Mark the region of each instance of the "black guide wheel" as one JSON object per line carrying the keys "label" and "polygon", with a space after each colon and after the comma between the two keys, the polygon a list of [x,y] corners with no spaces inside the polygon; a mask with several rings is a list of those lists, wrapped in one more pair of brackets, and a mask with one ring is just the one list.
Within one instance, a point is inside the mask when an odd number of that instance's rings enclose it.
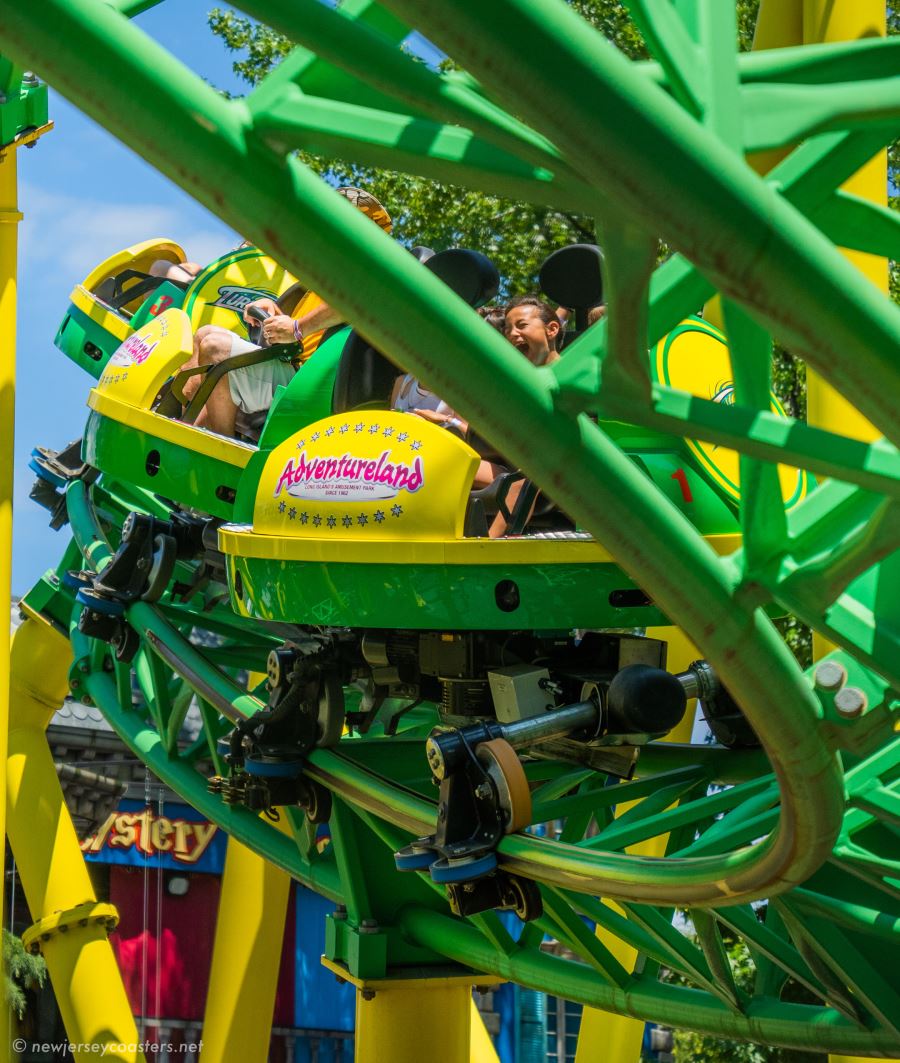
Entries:
{"label": "black guide wheel", "polygon": [[331,792],[323,786],[309,780],[304,780],[305,785],[301,803],[310,822],[316,825],[323,823],[327,823],[331,815],[333,802]]}
{"label": "black guide wheel", "polygon": [[317,723],[317,738],[316,743],[317,747],[330,748],[336,746],[342,737],[345,721],[345,707],[342,686],[337,675],[328,673],[323,676],[319,694],[319,707]]}
{"label": "black guide wheel", "polygon": [[541,916],[543,912],[543,905],[539,886],[532,880],[513,875],[506,875],[505,879],[504,900],[509,908],[525,923]]}
{"label": "black guide wheel", "polygon": [[161,534],[155,536],[153,542],[153,558],[147,581],[147,586],[141,597],[143,601],[154,602],[159,600],[168,585],[177,557],[177,542],[172,536]]}
{"label": "black guide wheel", "polygon": [[111,645],[114,651],[115,660],[128,664],[134,657],[140,648],[141,642],[140,637],[137,632],[126,623],[122,622],[111,640]]}

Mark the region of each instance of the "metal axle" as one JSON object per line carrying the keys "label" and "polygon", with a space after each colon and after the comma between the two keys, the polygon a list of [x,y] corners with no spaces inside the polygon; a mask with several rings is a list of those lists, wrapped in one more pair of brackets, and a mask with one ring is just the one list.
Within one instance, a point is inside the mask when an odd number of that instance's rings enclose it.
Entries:
{"label": "metal axle", "polygon": [[460,729],[433,734],[426,742],[426,756],[434,777],[439,781],[461,764],[480,743],[502,738],[514,748],[522,748],[561,737],[586,728],[597,729],[601,712],[600,706],[592,700],[579,702],[533,717],[506,724],[495,721],[482,721]]}
{"label": "metal axle", "polygon": [[600,714],[600,707],[594,700],[585,700],[548,712],[544,715],[527,718],[508,724],[499,724],[500,736],[514,748],[520,748],[562,737],[574,731],[585,729],[596,729]]}

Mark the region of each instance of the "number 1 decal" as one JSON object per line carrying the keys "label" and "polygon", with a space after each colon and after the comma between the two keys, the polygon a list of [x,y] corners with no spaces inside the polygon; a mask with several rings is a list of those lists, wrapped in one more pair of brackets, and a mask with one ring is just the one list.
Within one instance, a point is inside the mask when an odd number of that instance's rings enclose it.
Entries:
{"label": "number 1 decal", "polygon": [[681,489],[684,502],[689,503],[693,503],[693,498],[684,469],[680,468],[671,474],[671,478],[677,481]]}

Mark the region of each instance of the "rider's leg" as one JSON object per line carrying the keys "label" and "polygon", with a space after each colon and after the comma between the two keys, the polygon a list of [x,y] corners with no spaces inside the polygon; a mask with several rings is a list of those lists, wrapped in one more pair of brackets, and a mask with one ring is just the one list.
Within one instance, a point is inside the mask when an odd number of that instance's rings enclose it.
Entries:
{"label": "rider's leg", "polygon": [[[229,356],[233,334],[219,326],[207,325],[198,329],[193,335],[193,356],[181,366],[182,370],[195,368],[202,364],[215,364],[223,358]],[[184,386],[185,397],[190,401],[194,396],[199,388],[202,381],[202,375],[198,374],[188,379]],[[202,363],[200,355],[201,343],[205,349],[205,357],[210,360]]]}
{"label": "rider's leg", "polygon": [[[221,379],[213,390],[195,423],[200,426],[221,434],[230,436],[234,435],[237,407],[232,398],[227,379]],[[234,334],[211,325],[198,330],[195,336],[195,355],[198,365],[216,365],[233,354]],[[197,390],[201,378],[198,374],[193,391]],[[184,393],[188,394],[187,386]]]}

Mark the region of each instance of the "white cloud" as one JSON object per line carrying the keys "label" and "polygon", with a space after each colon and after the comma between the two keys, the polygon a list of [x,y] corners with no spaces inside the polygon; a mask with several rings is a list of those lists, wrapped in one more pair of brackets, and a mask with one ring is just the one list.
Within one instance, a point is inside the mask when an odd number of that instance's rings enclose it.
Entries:
{"label": "white cloud", "polygon": [[188,256],[204,265],[240,241],[238,236],[177,189],[164,189],[159,202],[152,202],[145,191],[143,201],[121,203],[129,186],[111,188],[109,198],[101,198],[104,188],[102,178],[84,195],[75,194],[84,181],[72,172],[69,183],[58,171],[39,184],[20,179],[19,199],[24,218],[19,230],[20,245],[14,516],[14,588],[23,593],[48,565],[56,563],[68,537],[47,528],[47,513],[27,498],[35,476],[27,467],[29,448],[38,443],[59,449],[82,432],[87,414],[85,402],[92,380],[51,346],[54,332],[65,311],[68,292],[105,258],[130,245],[155,237],[171,238],[183,246]]}
{"label": "white cloud", "polygon": [[231,230],[211,218],[204,225],[200,209],[189,204],[117,203],[54,191],[23,182],[19,196],[25,219],[19,232],[23,271],[37,270],[74,285],[102,260],[127,246],[155,237],[174,239],[184,248],[189,258],[204,264],[239,242]]}

